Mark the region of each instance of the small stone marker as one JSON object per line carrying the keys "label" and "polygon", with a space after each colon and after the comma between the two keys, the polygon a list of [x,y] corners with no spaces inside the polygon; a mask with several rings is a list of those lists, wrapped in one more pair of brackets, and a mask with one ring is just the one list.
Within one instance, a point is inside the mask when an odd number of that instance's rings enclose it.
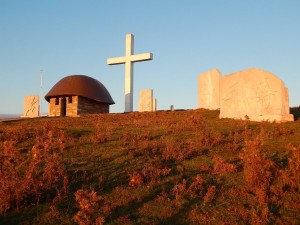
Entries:
{"label": "small stone marker", "polygon": [[220,99],[219,95],[221,75],[220,71],[216,69],[214,69],[200,74],[198,77],[198,108],[203,108],[213,110],[215,110],[220,108]]}
{"label": "small stone marker", "polygon": [[155,98],[153,98],[152,109],[153,112],[156,112],[157,110],[157,99]]}
{"label": "small stone marker", "polygon": [[174,105],[171,105],[170,107],[170,111],[174,111]]}
{"label": "small stone marker", "polygon": [[24,99],[24,112],[23,117],[38,117],[39,115],[39,96],[37,95],[33,95],[35,96],[25,96]]}
{"label": "small stone marker", "polygon": [[153,110],[153,100],[154,102],[153,95],[153,91],[152,89],[148,89],[146,90],[142,90],[140,91],[139,106],[139,112],[152,112]]}
{"label": "small stone marker", "polygon": [[220,118],[248,119],[254,121],[261,121],[265,120],[272,121],[294,121],[293,115],[289,113],[289,106],[288,89],[285,87],[284,82],[271,73],[260,69],[252,68],[224,76],[221,80],[220,91]]}

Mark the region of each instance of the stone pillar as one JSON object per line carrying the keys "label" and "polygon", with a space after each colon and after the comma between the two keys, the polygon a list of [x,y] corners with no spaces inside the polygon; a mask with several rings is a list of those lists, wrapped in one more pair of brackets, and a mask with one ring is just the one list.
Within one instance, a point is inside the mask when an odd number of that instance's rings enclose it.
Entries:
{"label": "stone pillar", "polygon": [[39,97],[38,95],[34,95],[32,96],[25,96],[24,99],[24,110],[23,117],[38,117],[39,115]]}
{"label": "stone pillar", "polygon": [[219,70],[215,69],[211,70],[203,73],[198,76],[198,108],[203,108],[213,110],[219,109],[220,107],[220,92],[219,94],[220,86],[221,74]]}
{"label": "stone pillar", "polygon": [[152,112],[153,110],[153,90],[151,89],[147,89],[149,90],[142,90],[140,91],[139,108],[139,112]]}
{"label": "stone pillar", "polygon": [[153,112],[156,112],[157,110],[157,99],[155,98],[153,98],[152,109]]}
{"label": "stone pillar", "polygon": [[284,121],[293,121],[293,115],[289,114],[288,92],[284,85],[283,81],[270,72],[259,69],[253,68],[227,75],[222,78],[221,84],[220,107],[220,118],[248,119],[254,121],[275,121],[279,122]]}

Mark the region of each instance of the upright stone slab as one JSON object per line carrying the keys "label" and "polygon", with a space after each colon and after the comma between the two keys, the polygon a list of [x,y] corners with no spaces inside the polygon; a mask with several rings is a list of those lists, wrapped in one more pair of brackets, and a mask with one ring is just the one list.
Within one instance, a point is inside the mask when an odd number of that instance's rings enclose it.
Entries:
{"label": "upright stone slab", "polygon": [[153,98],[152,107],[152,111],[155,112],[157,111],[157,99],[155,98]]}
{"label": "upright stone slab", "polygon": [[139,112],[152,112],[153,110],[153,91],[152,89],[148,89],[146,90],[142,90],[140,91],[139,106]]}
{"label": "upright stone slab", "polygon": [[214,110],[220,108],[220,102],[219,89],[221,77],[221,74],[219,70],[215,69],[208,71],[199,75],[198,78],[198,108],[202,108]]}
{"label": "upright stone slab", "polygon": [[266,120],[271,121],[294,121],[293,115],[289,114],[289,101],[287,88],[285,88],[284,82],[271,73],[260,69],[252,68],[224,76],[221,81],[220,90],[220,118],[248,119],[254,121],[262,121]]}
{"label": "upright stone slab", "polygon": [[23,117],[38,117],[39,115],[39,96],[37,95],[33,95],[35,96],[25,96],[24,99],[24,110]]}

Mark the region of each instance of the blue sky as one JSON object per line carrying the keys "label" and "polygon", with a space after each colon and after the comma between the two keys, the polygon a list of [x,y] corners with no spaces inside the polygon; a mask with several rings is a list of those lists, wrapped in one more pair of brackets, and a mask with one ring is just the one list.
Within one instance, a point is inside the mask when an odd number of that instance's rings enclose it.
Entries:
{"label": "blue sky", "polygon": [[[73,74],[84,74],[97,79],[105,85],[111,94],[116,104],[111,107],[111,112],[124,112],[124,65],[110,66],[106,64],[107,58],[125,55],[125,34],[130,33],[135,34],[135,53],[153,52],[154,57],[153,61],[134,63],[134,109],[137,110],[139,90],[152,88],[158,101],[158,109],[168,109],[173,104],[178,109],[192,109],[197,107],[197,74],[217,67],[224,75],[245,69],[255,67],[269,71],[282,79],[289,90],[291,107],[300,105],[300,0],[294,0],[188,0],[184,1],[166,0],[155,1],[137,0],[27,0],[0,0],[0,113],[23,113],[23,99],[25,95],[39,94],[40,68],[44,69],[43,76],[43,95],[47,93],[55,83],[65,76]],[[42,102],[42,111],[47,112],[47,101]]]}

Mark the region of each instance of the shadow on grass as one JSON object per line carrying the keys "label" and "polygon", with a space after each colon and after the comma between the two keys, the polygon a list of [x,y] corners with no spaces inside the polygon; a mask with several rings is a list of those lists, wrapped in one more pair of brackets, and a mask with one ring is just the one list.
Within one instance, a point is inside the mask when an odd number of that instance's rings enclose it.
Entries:
{"label": "shadow on grass", "polygon": [[10,214],[3,216],[4,215],[0,215],[0,224],[11,225],[31,224],[33,223],[33,219],[35,218],[37,214],[37,210],[32,207],[28,207],[21,212],[22,211],[17,211],[9,213]]}
{"label": "shadow on grass", "polygon": [[91,130],[90,129],[74,128],[64,128],[63,130],[69,135],[75,138],[78,138],[82,136],[87,135],[91,133]]}
{"label": "shadow on grass", "polygon": [[120,218],[120,215],[130,215],[131,220],[132,219],[137,219],[134,217],[138,217],[138,210],[143,207],[142,206],[148,202],[153,201],[155,198],[161,191],[160,189],[157,189],[150,194],[146,196],[140,200],[134,200],[124,205],[116,207],[112,213],[110,214],[109,219],[112,222],[118,219],[119,216]]}

